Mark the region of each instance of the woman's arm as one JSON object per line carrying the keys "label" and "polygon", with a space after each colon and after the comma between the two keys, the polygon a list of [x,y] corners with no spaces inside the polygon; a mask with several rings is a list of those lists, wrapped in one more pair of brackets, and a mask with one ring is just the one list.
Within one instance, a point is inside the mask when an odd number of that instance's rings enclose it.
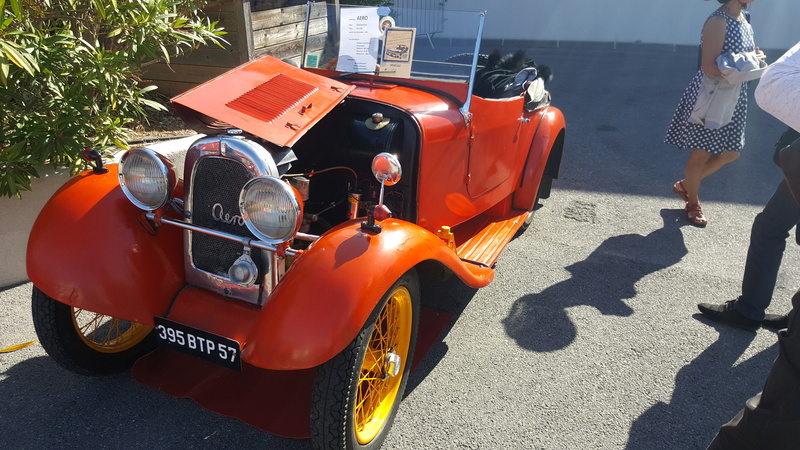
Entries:
{"label": "woman's arm", "polygon": [[701,68],[706,75],[712,77],[716,77],[723,76],[717,65],[716,59],[722,52],[727,27],[725,18],[718,16],[713,16],[708,19],[703,28],[702,33],[701,62]]}

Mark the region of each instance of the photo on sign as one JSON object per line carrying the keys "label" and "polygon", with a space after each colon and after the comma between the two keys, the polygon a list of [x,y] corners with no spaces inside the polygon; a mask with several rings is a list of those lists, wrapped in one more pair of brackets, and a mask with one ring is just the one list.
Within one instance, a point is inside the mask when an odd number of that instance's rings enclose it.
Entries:
{"label": "photo on sign", "polygon": [[388,62],[409,62],[411,59],[411,53],[414,37],[414,29],[404,28],[390,28],[385,30],[384,52],[383,61]]}

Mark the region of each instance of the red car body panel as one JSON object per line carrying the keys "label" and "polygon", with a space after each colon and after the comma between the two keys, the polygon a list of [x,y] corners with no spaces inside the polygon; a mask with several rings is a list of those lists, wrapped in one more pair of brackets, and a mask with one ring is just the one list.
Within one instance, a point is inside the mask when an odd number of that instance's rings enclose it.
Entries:
{"label": "red car body panel", "polygon": [[[290,145],[306,133],[344,95],[404,111],[416,127],[420,142],[411,143],[418,149],[416,197],[416,223],[394,219],[381,222],[381,233],[364,232],[359,219],[334,226],[297,257],[262,307],[236,301],[184,283],[184,238],[181,229],[163,224],[156,235],[151,235],[141,213],[119,189],[115,164],[107,174],[84,173],[70,181],[45,205],[31,233],[27,259],[29,279],[46,294],[63,303],[118,318],[150,324],[157,315],[241,342],[243,360],[262,368],[288,370],[311,368],[333,358],[354,338],[388,288],[407,271],[425,261],[438,261],[471,287],[483,287],[493,279],[492,268],[464,261],[434,233],[443,226],[455,227],[482,214],[504,220],[532,209],[548,158],[564,128],[564,118],[555,107],[526,112],[523,97],[491,100],[473,97],[471,111],[466,117],[450,94],[436,94],[434,81],[419,90],[385,78],[346,85],[267,58],[245,66],[175,99],[183,118],[197,118],[198,127],[209,126],[208,115],[260,86],[259,80],[273,79],[282,74],[303,74],[302,82],[326,93],[325,100],[310,106],[305,99],[289,106],[283,114],[306,120],[295,129],[281,116],[266,128],[237,111],[228,110],[213,117],[281,145]],[[488,235],[478,240],[484,247],[504,246],[510,238],[494,239]],[[228,86],[248,85],[219,96],[222,81]],[[459,243],[473,236],[455,236]]]}
{"label": "red car body panel", "polygon": [[503,200],[520,184],[524,172],[519,169],[529,157],[528,152],[533,134],[541,129],[542,137],[537,137],[540,152],[534,155],[530,163],[540,170],[538,176],[533,171],[529,189],[537,189],[550,147],[557,133],[564,128],[563,116],[554,108],[550,108],[554,113],[545,116],[544,111],[524,112],[522,97],[498,100],[473,97],[473,116],[468,125],[456,103],[431,93],[395,85],[381,86],[380,79],[373,88],[360,83],[350,96],[374,100],[393,105],[402,105],[414,118],[420,126],[425,149],[420,161],[419,190],[425,194],[418,199],[418,224],[431,231],[447,226],[453,227],[487,210]]}
{"label": "red car body panel", "polygon": [[117,165],[108,165],[109,173],[97,174],[87,171],[71,179],[46,203],[35,222],[30,235],[26,258],[28,277],[37,287],[51,297],[65,304],[127,320],[152,325],[154,315],[163,314],[178,289],[184,284],[183,239],[181,231],[173,227],[162,227],[156,236],[151,235],[137,219],[141,212],[124,196],[117,179]]}
{"label": "red car body panel", "polygon": [[[295,261],[263,307],[227,300],[222,296],[191,286],[183,287],[183,239],[179,229],[162,225],[157,236],[150,235],[136,219],[139,212],[123,195],[116,180],[116,165],[109,165],[110,173],[98,175],[88,171],[72,179],[45,205],[34,226],[28,250],[28,271],[31,281],[44,292],[62,303],[119,318],[152,325],[154,316],[165,316],[178,322],[237,340],[243,345],[243,361],[268,369],[291,370],[313,367],[333,357],[352,340],[384,293],[404,273],[424,260],[436,260],[445,265],[467,284],[477,288],[490,284],[494,273],[491,268],[464,263],[434,234],[407,222],[391,219],[382,223],[382,233],[374,234],[363,231],[359,221],[343,224],[325,235]],[[103,246],[92,246],[96,238]]]}
{"label": "red car body panel", "polygon": [[347,223],[326,234],[294,262],[267,302],[262,308],[225,301],[222,297],[197,288],[187,288],[177,297],[167,318],[236,340],[242,343],[242,360],[259,367],[276,370],[293,370],[314,367],[335,356],[353,339],[373,310],[377,301],[402,274],[426,259],[439,260],[472,287],[486,286],[493,279],[493,270],[487,267],[465,264],[433,234],[404,222],[391,219],[382,223],[383,230],[379,235],[362,231],[359,222]]}
{"label": "red car body panel", "polygon": [[172,103],[189,125],[199,132],[206,133],[220,132],[227,128],[236,127],[268,140],[279,146],[291,146],[334,107],[343,100],[353,87],[290,65],[270,56],[265,56],[251,61],[172,99]]}
{"label": "red car body panel", "polygon": [[[549,107],[538,110],[529,117],[532,124],[536,122],[536,133],[529,150],[526,163],[522,172],[522,180],[520,188],[514,192],[512,208],[516,209],[532,210],[536,202],[540,185],[544,172],[552,151],[561,151],[565,131],[565,120],[561,111],[555,108]],[[558,142],[560,138],[562,142]]]}

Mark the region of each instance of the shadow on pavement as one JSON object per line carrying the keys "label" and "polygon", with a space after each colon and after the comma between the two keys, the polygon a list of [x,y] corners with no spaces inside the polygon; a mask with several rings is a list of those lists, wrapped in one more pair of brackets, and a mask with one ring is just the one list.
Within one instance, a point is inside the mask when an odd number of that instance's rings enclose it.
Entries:
{"label": "shadow on pavement", "polygon": [[623,300],[636,297],[635,284],[645,276],[678,263],[688,253],[680,227],[687,225],[683,210],[662,209],[660,213],[664,223],[663,227],[647,235],[629,234],[608,238],[584,260],[566,267],[573,277],[549,287],[537,294],[526,295],[516,301],[503,322],[507,334],[515,340],[521,348],[538,352],[548,352],[563,349],[575,339],[577,329],[566,313],[566,309],[574,306],[585,305],[597,308],[604,315],[629,316],[634,312]]}
{"label": "shadow on pavement", "polygon": [[741,363],[735,364],[754,339],[757,334],[719,324],[711,324],[719,333],[719,339],[702,352],[697,358],[679,370],[675,378],[675,387],[670,403],[658,402],[634,421],[631,427],[626,450],[689,449],[704,449],[712,440],[720,426],[727,422],[743,407],[747,398],[741,398],[739,393],[745,390],[753,395],[760,391],[771,367],[771,363],[777,355],[777,344]]}
{"label": "shadow on pavement", "polygon": [[451,322],[442,332],[415,369],[411,373],[406,387],[405,396],[410,395],[413,391],[432,371],[445,357],[449,349],[444,340],[478,291],[477,289],[467,286],[457,278],[451,277],[443,282],[439,281],[423,280],[421,284],[423,290],[422,297],[424,306],[443,311],[453,315]]}
{"label": "shadow on pavement", "polygon": [[221,448],[298,450],[310,448],[310,440],[287,439],[272,435],[238,421],[206,410],[188,399],[177,399],[134,382],[128,371],[114,376],[88,377],[77,375],[58,367],[51,358],[43,356],[31,358],[9,367],[4,373],[5,379],[0,382],[0,420],[3,424],[4,432],[0,439],[4,448],[15,449],[58,448],[174,448],[217,449]]}

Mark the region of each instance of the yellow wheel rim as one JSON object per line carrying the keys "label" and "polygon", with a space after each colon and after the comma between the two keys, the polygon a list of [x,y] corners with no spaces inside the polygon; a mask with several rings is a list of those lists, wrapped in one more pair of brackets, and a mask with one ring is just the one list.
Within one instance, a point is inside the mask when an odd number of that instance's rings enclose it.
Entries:
{"label": "yellow wheel rim", "polygon": [[73,323],[78,334],[85,344],[96,351],[104,353],[118,353],[133,347],[147,337],[152,330],[153,326],[123,320],[73,307],[72,312]]}
{"label": "yellow wheel rim", "polygon": [[[412,325],[412,301],[410,293],[403,285],[393,291],[382,309],[371,334],[362,364],[357,389],[354,413],[354,425],[356,438],[361,445],[371,442],[383,428],[397,399],[398,390],[401,384],[408,359]],[[391,364],[392,360],[397,361],[399,356],[399,365],[396,369],[397,376],[391,376],[392,369]]]}

